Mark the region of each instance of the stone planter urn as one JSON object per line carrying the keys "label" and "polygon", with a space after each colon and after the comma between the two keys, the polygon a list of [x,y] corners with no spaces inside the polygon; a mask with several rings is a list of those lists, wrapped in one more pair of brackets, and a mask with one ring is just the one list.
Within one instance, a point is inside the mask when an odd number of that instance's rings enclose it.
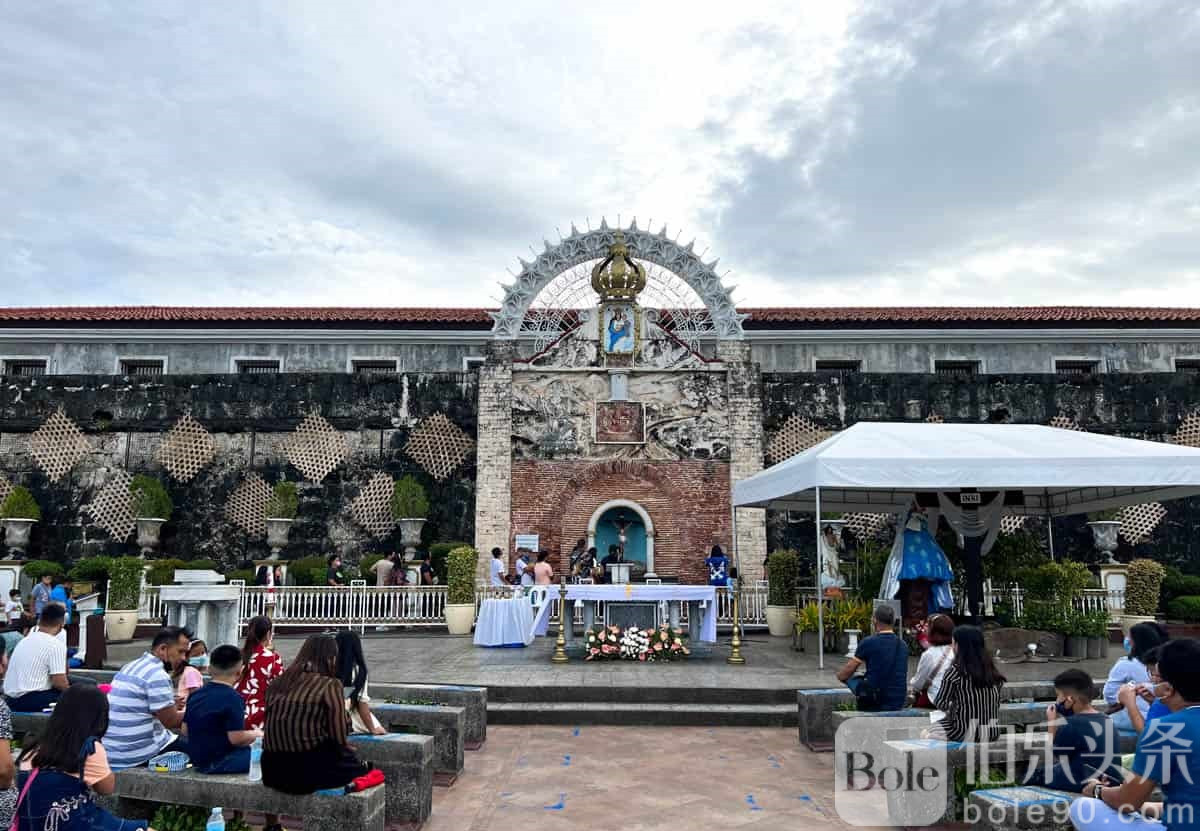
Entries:
{"label": "stone planter urn", "polygon": [[161,529],[167,520],[162,518],[147,518],[139,517],[135,519],[137,530],[137,543],[142,557],[148,557],[159,547]]}
{"label": "stone planter urn", "polygon": [[795,618],[795,607],[791,605],[781,606],[768,605],[766,611],[767,622],[770,635],[777,637],[788,637],[792,635]]}
{"label": "stone planter urn", "polygon": [[1106,556],[1105,564],[1116,564],[1113,554],[1118,546],[1118,535],[1122,522],[1109,520],[1088,522],[1088,526],[1092,529],[1095,547]]}
{"label": "stone planter urn", "polygon": [[1087,638],[1087,659],[1101,659],[1106,657],[1107,647],[1107,637],[1096,636]]}
{"label": "stone planter urn", "polygon": [[1084,636],[1068,635],[1065,641],[1065,652],[1066,656],[1078,658],[1086,658],[1088,654],[1088,638]]}
{"label": "stone planter urn", "polygon": [[475,603],[469,604],[446,604],[445,609],[447,627],[449,635],[470,635],[475,619]]}
{"label": "stone planter urn", "polygon": [[420,543],[423,526],[426,522],[426,518],[399,518],[397,522],[400,532],[401,543],[405,549],[405,560],[415,560],[416,548]]}
{"label": "stone planter urn", "polygon": [[109,642],[119,641],[131,641],[137,626],[138,614],[137,610],[105,610],[104,617],[107,638]]}
{"label": "stone planter urn", "polygon": [[28,547],[32,528],[36,520],[32,519],[12,518],[7,518],[2,521],[5,533],[5,544],[9,551],[10,559],[20,559]]}
{"label": "stone planter urn", "polygon": [[279,551],[287,545],[291,526],[294,520],[287,518],[266,518],[267,543],[271,550],[269,560],[274,561],[279,560]]}

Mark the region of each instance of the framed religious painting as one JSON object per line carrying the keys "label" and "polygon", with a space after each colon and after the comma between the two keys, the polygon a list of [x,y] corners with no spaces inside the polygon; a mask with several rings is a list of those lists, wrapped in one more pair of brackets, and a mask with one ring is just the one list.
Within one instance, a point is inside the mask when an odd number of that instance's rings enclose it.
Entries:
{"label": "framed religious painting", "polygon": [[644,444],[646,431],[644,406],[643,402],[625,401],[596,401],[595,405],[594,418],[594,435],[596,444]]}
{"label": "framed religious painting", "polygon": [[637,304],[631,301],[609,301],[601,304],[599,311],[599,335],[601,350],[608,364],[626,364],[632,361],[637,349],[640,336],[640,326],[639,311]]}

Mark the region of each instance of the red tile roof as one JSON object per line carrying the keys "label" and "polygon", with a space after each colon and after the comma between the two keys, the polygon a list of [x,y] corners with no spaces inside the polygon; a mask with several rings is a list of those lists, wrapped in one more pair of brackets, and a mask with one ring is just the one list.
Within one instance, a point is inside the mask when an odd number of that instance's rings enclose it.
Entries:
{"label": "red tile roof", "polygon": [[[1200,325],[1200,308],[1045,306],[1031,307],[749,307],[739,310],[750,315],[747,328],[787,328],[791,326],[915,326],[976,325],[985,326],[1042,325]],[[285,307],[185,307],[125,306],[121,307],[60,307],[0,308],[0,323],[43,324],[266,324],[362,324],[431,326],[441,324],[473,329],[491,328],[491,319],[486,308]]]}

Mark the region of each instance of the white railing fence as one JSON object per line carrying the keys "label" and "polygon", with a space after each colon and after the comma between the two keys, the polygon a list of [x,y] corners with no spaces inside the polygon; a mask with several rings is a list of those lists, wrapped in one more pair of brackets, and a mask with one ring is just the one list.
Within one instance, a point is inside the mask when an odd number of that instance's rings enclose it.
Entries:
{"label": "white railing fence", "polygon": [[[1073,605],[1076,610],[1088,613],[1098,611],[1107,611],[1112,619],[1124,608],[1124,591],[1096,588],[1083,589],[1073,599]],[[1026,591],[1017,586],[1013,586],[1006,588],[992,588],[984,593],[984,615],[993,615],[997,613],[997,608],[1007,608],[1013,618],[1020,618],[1024,613],[1024,606],[1026,599]],[[965,614],[967,610],[967,602],[965,597],[960,595],[957,599],[959,613]]]}

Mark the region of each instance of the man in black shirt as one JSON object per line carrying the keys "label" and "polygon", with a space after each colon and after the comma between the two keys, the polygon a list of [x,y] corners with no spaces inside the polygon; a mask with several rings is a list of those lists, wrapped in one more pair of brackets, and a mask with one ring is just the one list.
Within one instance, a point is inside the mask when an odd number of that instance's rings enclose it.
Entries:
{"label": "man in black shirt", "polygon": [[341,586],[345,584],[344,578],[340,571],[341,565],[341,557],[335,554],[330,556],[327,562],[328,566],[326,574],[327,585],[332,586]]}
{"label": "man in black shirt", "polygon": [[430,560],[429,552],[425,552],[420,555],[420,561],[419,572],[421,585],[432,585],[434,582],[434,574]]}
{"label": "man in black shirt", "polygon": [[1116,784],[1124,780],[1116,763],[1120,759],[1116,754],[1115,731],[1109,718],[1095,709],[1092,704],[1093,681],[1089,674],[1079,669],[1069,669],[1059,674],[1053,681],[1057,699],[1046,708],[1047,730],[1053,745],[1054,765],[1048,769],[1031,764],[1024,783],[1077,793],[1087,780],[1106,777]]}
{"label": "man in black shirt", "polygon": [[608,565],[621,563],[625,562],[621,548],[615,544],[609,545],[609,553],[601,562],[602,573],[601,582],[607,584],[612,582],[612,572],[608,569]]}
{"label": "man in black shirt", "polygon": [[[873,622],[876,633],[860,642],[854,655],[837,674],[838,680],[846,684],[858,699],[860,709],[883,711],[901,710],[904,706],[907,695],[908,648],[902,639],[895,632],[895,610],[889,605],[880,605],[874,611]],[[867,701],[859,691],[860,684],[873,691],[873,701]],[[863,675],[855,676],[856,669],[865,664],[866,668]]]}

